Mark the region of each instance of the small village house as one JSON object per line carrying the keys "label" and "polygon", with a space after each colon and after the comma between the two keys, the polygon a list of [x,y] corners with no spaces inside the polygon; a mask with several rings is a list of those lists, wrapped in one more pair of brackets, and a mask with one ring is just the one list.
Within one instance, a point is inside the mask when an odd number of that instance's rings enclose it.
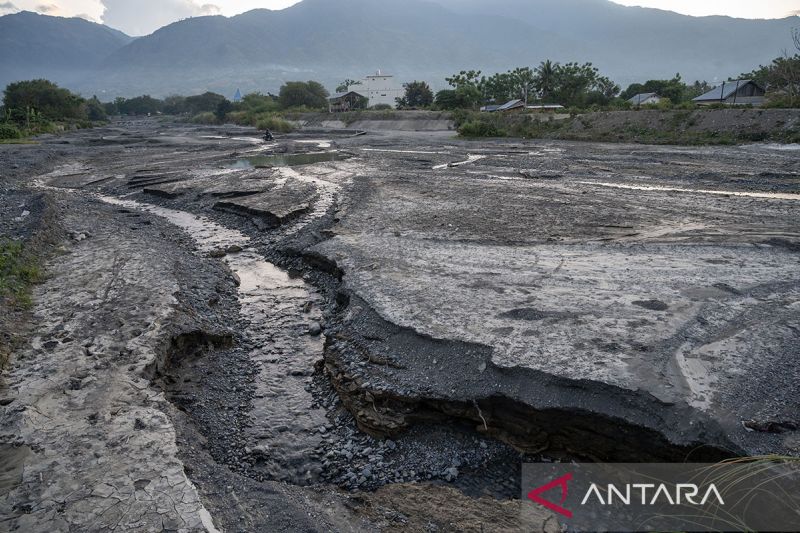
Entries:
{"label": "small village house", "polygon": [[329,99],[329,112],[334,113],[341,112],[345,112],[366,107],[366,97],[360,93],[355,91],[349,91],[347,92],[334,94]]}
{"label": "small village house", "polygon": [[501,105],[487,105],[480,108],[481,112],[520,112],[525,111],[526,107],[525,102],[520,99],[516,99],[505,103]]}
{"label": "small village house", "polygon": [[693,99],[693,102],[699,105],[711,105],[715,104],[738,105],[750,105],[759,106],[765,104],[765,89],[753,80],[733,80],[725,82],[706,93]]}
{"label": "small village house", "polygon": [[650,105],[654,105],[659,103],[662,99],[658,94],[653,92],[647,93],[641,93],[634,96],[627,101],[634,106]]}

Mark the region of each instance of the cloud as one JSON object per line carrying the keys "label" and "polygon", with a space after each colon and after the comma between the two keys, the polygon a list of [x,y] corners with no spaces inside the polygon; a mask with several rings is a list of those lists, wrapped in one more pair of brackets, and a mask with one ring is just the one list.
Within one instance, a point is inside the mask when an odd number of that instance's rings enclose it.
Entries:
{"label": "cloud", "polygon": [[86,13],[80,13],[73,16],[77,17],[75,18],[80,18],[86,20],[90,22],[98,23],[100,21],[99,20],[92,16]]}
{"label": "cloud", "polygon": [[204,4],[200,7],[200,11],[202,15],[218,15],[222,13],[222,11],[220,7],[214,4]]}
{"label": "cloud", "polygon": [[45,14],[54,14],[59,11],[59,7],[54,4],[40,4],[35,7],[36,11]]}
{"label": "cloud", "polygon": [[148,34],[175,21],[195,16],[216,15],[221,13],[220,7],[214,4],[201,4],[193,0],[139,0],[135,2],[128,0],[101,0],[104,10],[101,20],[106,24],[132,35],[140,36]]}
{"label": "cloud", "polygon": [[18,12],[19,8],[16,5],[9,1],[0,3],[0,15],[4,15]]}

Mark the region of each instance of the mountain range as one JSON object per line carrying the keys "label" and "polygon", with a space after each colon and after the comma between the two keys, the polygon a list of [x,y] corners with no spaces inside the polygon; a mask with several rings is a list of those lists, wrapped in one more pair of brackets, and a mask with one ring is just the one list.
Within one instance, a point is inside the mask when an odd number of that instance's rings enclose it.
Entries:
{"label": "mountain range", "polygon": [[721,80],[750,70],[792,48],[791,29],[800,25],[800,17],[771,20],[752,20],[723,17],[690,17],[663,10],[622,6],[606,0],[400,0],[305,0],[281,11],[255,10],[232,17],[213,16],[185,19],[135,39],[109,27],[75,18],[69,19],[24,12],[0,17],[0,86],[22,79],[45,77],[86,95],[96,94],[103,99],[147,93],[155,96],[198,93],[211,90],[231,95],[235,90],[275,92],[284,81],[317,79],[332,89],[339,80],[362,77],[380,68],[396,75],[402,81],[425,79],[435,88],[445,87],[444,77],[464,69],[480,69],[489,74],[519,66],[534,66],[544,60],[592,62],[604,73],[623,86],[646,79],[671,77],[679,71],[685,80]]}

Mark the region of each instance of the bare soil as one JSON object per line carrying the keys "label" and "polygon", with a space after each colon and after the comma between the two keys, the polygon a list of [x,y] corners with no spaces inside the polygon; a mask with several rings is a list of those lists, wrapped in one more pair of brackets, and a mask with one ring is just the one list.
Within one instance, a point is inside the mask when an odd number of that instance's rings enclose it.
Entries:
{"label": "bare soil", "polygon": [[[522,462],[564,460],[713,460],[748,454],[798,454],[800,290],[799,162],[796,144],[697,148],[517,140],[463,141],[450,132],[304,131],[265,144],[254,130],[235,127],[203,127],[147,118],[0,149],[3,205],[40,205],[23,223],[3,211],[2,231],[10,235],[50,235],[41,250],[47,277],[35,290],[32,314],[3,322],[27,340],[15,350],[0,393],[0,455],[6,467],[0,481],[0,514],[7,529],[28,531],[125,529],[506,531],[518,529],[522,502],[519,474]],[[235,164],[257,156],[335,152],[342,156],[299,166]],[[540,515],[541,530],[559,529],[552,516]]]}

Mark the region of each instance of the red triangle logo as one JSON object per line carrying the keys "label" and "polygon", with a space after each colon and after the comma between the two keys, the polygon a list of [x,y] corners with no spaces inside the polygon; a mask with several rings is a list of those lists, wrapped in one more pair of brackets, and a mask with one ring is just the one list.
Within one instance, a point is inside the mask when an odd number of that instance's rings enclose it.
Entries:
{"label": "red triangle logo", "polygon": [[[568,496],[568,482],[573,479],[573,474],[569,473],[563,476],[535,489],[528,493],[527,497],[534,502],[552,511],[560,514],[568,518],[572,518],[572,512],[562,507]],[[542,494],[557,487],[561,487],[561,497],[560,504],[554,503],[541,497]]]}

